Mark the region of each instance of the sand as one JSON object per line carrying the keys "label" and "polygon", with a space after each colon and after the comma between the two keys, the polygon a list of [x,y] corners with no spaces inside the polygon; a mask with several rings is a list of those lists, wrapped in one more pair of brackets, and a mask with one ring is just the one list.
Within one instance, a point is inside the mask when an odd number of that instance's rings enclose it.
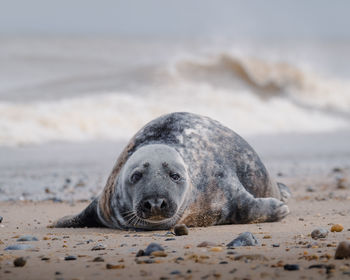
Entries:
{"label": "sand", "polygon": [[[281,222],[243,225],[228,225],[203,228],[191,228],[188,236],[174,236],[166,231],[140,232],[128,232],[103,228],[57,229],[46,227],[54,220],[64,215],[77,213],[85,207],[88,203],[44,202],[13,201],[0,203],[0,212],[4,219],[0,228],[0,279],[136,279],[282,279],[323,279],[331,277],[337,279],[350,277],[350,259],[340,260],[333,259],[337,244],[341,241],[350,241],[350,186],[348,186],[348,170],[336,171],[322,178],[310,178],[306,180],[285,178],[284,182],[288,183],[294,194],[289,203],[291,214]],[[245,231],[251,231],[259,241],[259,246],[238,247],[234,249],[226,249],[226,244]],[[138,250],[146,248],[150,242],[160,243],[165,249],[167,257],[135,257]],[[326,238],[314,241],[309,235],[317,226],[330,229],[333,224],[341,224],[345,229],[341,232],[330,232]],[[6,246],[22,243],[34,245],[32,249],[16,251],[5,251]],[[39,241],[17,242],[17,237],[25,235],[34,235]],[[24,257],[27,261],[24,267],[15,267],[13,261],[18,257]],[[285,264],[298,264],[300,269],[296,271],[287,271],[283,268]],[[215,242],[215,247],[200,248],[196,246],[203,241]],[[316,268],[308,269],[315,264],[334,265],[334,269]],[[97,244],[103,244],[106,249],[94,251],[90,250]],[[339,188],[339,173],[345,180],[345,188]],[[96,257],[102,257],[104,262],[93,262]],[[68,256],[76,256],[76,260],[63,260]],[[107,264],[115,265],[116,269],[106,269]],[[307,189],[311,180],[313,192]],[[166,241],[168,237],[176,240]],[[248,255],[248,259],[239,256]],[[272,247],[276,243],[280,247]]]}
{"label": "sand", "polygon": [[[0,214],[3,218],[0,228],[0,279],[174,279],[350,279],[350,259],[340,260],[333,259],[337,244],[342,241],[350,241],[350,149],[348,142],[350,131],[332,134],[267,136],[249,140],[273,175],[292,189],[293,197],[288,204],[292,213],[280,222],[243,225],[228,225],[203,228],[191,228],[188,236],[174,236],[166,231],[142,232],[130,232],[101,228],[63,229],[48,228],[52,221],[65,215],[77,213],[86,207],[92,197],[100,192],[117,156],[125,143],[102,143],[70,144],[52,143],[45,145],[14,148],[0,148]],[[227,249],[225,245],[245,231],[252,232],[259,241],[259,246]],[[165,249],[167,257],[135,257],[138,251],[152,242],[160,243]],[[340,232],[330,232],[325,239],[313,240],[309,234],[317,227],[330,229],[333,224],[341,224],[345,228]],[[7,246],[20,243],[33,245],[32,249],[16,251],[4,251]],[[34,235],[39,241],[17,242],[17,238],[24,235]],[[26,264],[22,267],[15,267],[13,262],[18,257],[26,258]],[[289,271],[284,269],[285,264],[299,264],[299,271]],[[204,240],[216,245],[204,249],[196,247]],[[90,250],[99,243],[105,245],[105,250]],[[308,268],[318,264],[324,264],[330,268]],[[116,265],[115,269],[106,269],[107,264]],[[93,262],[96,257],[104,258],[102,262]],[[75,256],[76,260],[64,260],[68,256]],[[248,259],[240,256],[248,254]],[[167,237],[176,239],[166,241]]]}

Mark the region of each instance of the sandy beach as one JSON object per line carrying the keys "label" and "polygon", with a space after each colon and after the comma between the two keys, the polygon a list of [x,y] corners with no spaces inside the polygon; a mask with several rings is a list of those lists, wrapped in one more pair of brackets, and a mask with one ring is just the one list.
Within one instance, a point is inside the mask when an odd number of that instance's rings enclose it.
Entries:
{"label": "sandy beach", "polygon": [[[314,192],[307,191],[307,186],[296,180],[291,180],[289,184],[294,192],[294,197],[290,203],[291,214],[281,222],[243,225],[229,225],[204,228],[191,228],[188,236],[174,236],[166,231],[144,232],[127,232],[102,228],[60,229],[46,228],[50,223],[64,214],[74,214],[85,207],[87,203],[76,203],[72,205],[67,203],[41,202],[0,202],[1,215],[5,218],[1,224],[0,261],[0,279],[104,279],[108,278],[127,279],[262,279],[339,279],[350,277],[350,260],[335,260],[334,256],[337,244],[341,241],[350,240],[350,194],[349,190],[339,189],[335,184],[318,182],[314,186]],[[259,241],[259,245],[229,249],[225,245],[246,230],[252,232]],[[147,247],[152,242],[160,243],[165,249],[166,257],[135,257],[138,251]],[[345,229],[341,232],[330,232],[326,238],[314,241],[309,234],[317,227],[323,227],[330,230],[332,224],[341,224]],[[7,246],[19,243],[33,245],[31,249],[16,251],[3,251]],[[34,235],[39,241],[17,242],[17,238],[24,235]],[[13,261],[18,257],[24,257],[26,261],[25,267],[15,267]],[[284,264],[298,264],[300,269],[296,271],[284,271]],[[196,246],[204,241],[213,242],[212,246],[201,248]],[[105,249],[93,251],[92,248],[101,243]],[[330,268],[309,268],[317,264],[328,266]],[[115,269],[106,269],[107,264],[115,265]],[[68,256],[75,256],[75,260],[64,260]],[[101,257],[100,262],[94,261],[97,257]]]}
{"label": "sandy beach", "polygon": [[[0,279],[103,279],[107,278],[128,279],[303,279],[347,279],[350,274],[350,260],[335,260],[334,255],[338,242],[350,240],[350,174],[347,143],[348,134],[344,132],[335,134],[262,137],[248,139],[258,152],[273,175],[291,188],[294,197],[288,202],[292,214],[280,222],[243,225],[230,225],[201,228],[191,228],[188,236],[176,236],[166,231],[142,232],[128,232],[102,228],[64,229],[47,228],[52,222],[64,215],[79,213],[88,204],[89,196],[101,190],[103,186],[88,187],[99,175],[101,182],[105,179],[122,144],[114,144],[115,154],[110,153],[112,144],[67,145],[35,146],[18,149],[2,148],[2,153],[8,159],[6,164],[2,161],[2,180],[18,185],[11,192],[6,188],[5,193],[10,200],[0,202],[0,214],[3,218],[0,228]],[[259,241],[259,245],[229,249],[225,245],[245,231],[252,232]],[[147,247],[153,241],[164,247],[166,257],[135,257],[138,251]],[[330,230],[333,224],[340,224],[345,228],[340,232],[330,232],[326,238],[315,240],[309,235],[315,228],[320,227]],[[51,181],[65,185],[66,178],[71,180],[70,192],[60,191],[62,186],[45,191],[45,184]],[[30,244],[32,249],[13,251],[4,249],[13,244]],[[24,189],[18,178],[38,187],[27,190],[27,198],[21,194]],[[18,242],[18,238],[27,235],[35,236],[39,241]],[[15,267],[13,261],[22,256],[26,261],[25,267]],[[284,264],[297,264],[300,270],[290,271],[284,269]],[[203,241],[212,242],[209,247],[196,247]],[[91,250],[97,244],[102,244],[104,250]],[[37,174],[32,178],[24,172],[26,165],[29,169],[28,174]],[[83,179],[85,186],[76,183]],[[113,265],[114,269],[108,269],[106,264]],[[319,269],[309,267],[313,265],[320,265]],[[73,256],[73,260],[64,260],[69,256]],[[16,168],[18,173],[9,172]],[[32,200],[39,195],[40,200]],[[37,156],[41,148],[41,157]],[[319,145],[306,144],[315,142]],[[84,172],[90,176],[83,177]]]}

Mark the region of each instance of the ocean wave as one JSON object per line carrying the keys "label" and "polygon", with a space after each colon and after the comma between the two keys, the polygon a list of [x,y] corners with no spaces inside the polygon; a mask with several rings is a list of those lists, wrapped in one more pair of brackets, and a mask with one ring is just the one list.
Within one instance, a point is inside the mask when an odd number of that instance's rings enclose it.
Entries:
{"label": "ocean wave", "polygon": [[328,77],[322,77],[304,69],[300,66],[285,62],[265,60],[248,56],[233,55],[225,52],[203,58],[193,57],[180,59],[174,63],[172,73],[181,78],[193,83],[206,83],[218,88],[222,88],[230,90],[234,93],[236,89],[246,88],[263,99],[270,98],[277,96],[287,98],[301,105],[330,110],[346,113],[350,113],[350,83],[346,81]]}
{"label": "ocean wave", "polygon": [[[320,132],[350,128],[350,83],[328,77],[321,77],[295,64],[252,57],[247,55],[239,55],[228,52],[215,52],[209,55],[180,57],[157,66],[139,68],[123,78],[134,85],[118,90],[83,94],[58,99],[59,97],[44,101],[18,102],[10,102],[0,101],[0,145],[23,145],[53,141],[84,141],[104,139],[128,139],[147,122],[163,114],[178,111],[188,111],[208,116],[218,120],[242,135],[293,132]],[[110,81],[114,76],[107,73],[106,80]],[[79,82],[85,85],[85,80]],[[97,74],[96,79],[101,80]],[[72,88],[77,88],[75,83]]]}
{"label": "ocean wave", "polygon": [[316,132],[333,130],[350,127],[348,120],[341,117],[315,110],[306,109],[295,104],[284,98],[276,97],[264,100],[247,90],[238,91],[233,95],[231,91],[215,88],[209,85],[180,84],[176,87],[162,88],[159,93],[155,89],[143,95],[137,95],[125,93],[111,93],[42,102],[22,103],[0,103],[0,145],[22,145],[40,143],[51,141],[84,141],[104,139],[128,139],[147,122],[160,115],[176,111],[188,111],[208,116],[220,121],[232,129],[243,135],[289,132]]}

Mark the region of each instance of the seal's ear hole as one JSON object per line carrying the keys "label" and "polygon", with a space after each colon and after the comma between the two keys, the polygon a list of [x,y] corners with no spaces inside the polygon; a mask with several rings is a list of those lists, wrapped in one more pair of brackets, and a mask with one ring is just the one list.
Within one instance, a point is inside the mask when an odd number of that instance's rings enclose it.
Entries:
{"label": "seal's ear hole", "polygon": [[142,178],[143,174],[141,172],[137,171],[133,173],[130,178],[131,183],[135,184],[136,183]]}
{"label": "seal's ear hole", "polygon": [[169,175],[172,180],[177,182],[178,181],[182,178],[181,177],[178,173],[171,172],[173,173],[170,173]]}

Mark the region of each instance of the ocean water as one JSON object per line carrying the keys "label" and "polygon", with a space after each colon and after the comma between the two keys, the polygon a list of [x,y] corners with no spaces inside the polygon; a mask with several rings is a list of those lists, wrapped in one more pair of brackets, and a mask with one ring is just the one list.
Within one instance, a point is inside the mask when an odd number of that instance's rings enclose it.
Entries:
{"label": "ocean water", "polygon": [[310,133],[350,130],[350,41],[265,40],[201,39],[147,39],[88,37],[1,37],[0,42],[0,146],[32,145],[55,141],[77,142],[113,140],[125,141],[150,120],[163,114],[178,111],[188,111],[208,116],[220,121],[243,136],[283,133]]}

